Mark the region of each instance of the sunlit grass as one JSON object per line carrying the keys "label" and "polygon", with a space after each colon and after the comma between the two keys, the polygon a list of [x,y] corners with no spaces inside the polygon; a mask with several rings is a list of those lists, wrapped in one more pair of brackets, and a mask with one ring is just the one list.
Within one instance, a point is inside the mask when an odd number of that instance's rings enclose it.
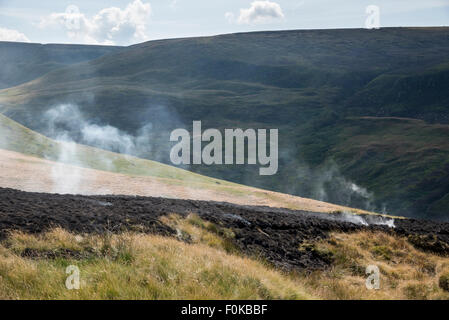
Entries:
{"label": "sunlit grass", "polygon": [[[61,229],[57,229],[42,235],[28,235],[15,232],[0,248],[0,298],[5,299],[301,299],[310,298],[297,281],[254,260],[237,255],[229,254],[222,250],[200,243],[188,244],[175,239],[157,236],[138,234],[76,236]],[[65,272],[68,265],[76,265],[80,270],[80,290],[68,290],[64,284],[68,276]],[[69,252],[67,256],[43,257],[50,252],[58,253]],[[23,257],[24,252],[29,252],[34,249],[34,256]],[[207,239],[213,246],[213,236]],[[61,249],[71,249],[66,252]]]}
{"label": "sunlit grass", "polygon": [[[328,270],[315,272],[299,277],[304,281],[303,285],[316,295],[326,299],[449,299],[449,293],[439,287],[440,278],[449,272],[449,258],[423,252],[414,248],[405,238],[386,234],[381,232],[361,232],[350,234],[335,233],[329,239],[315,244],[315,249],[330,253],[334,260],[332,267]],[[380,271],[380,290],[367,290],[365,283],[367,277],[365,273],[367,265],[376,265]]]}

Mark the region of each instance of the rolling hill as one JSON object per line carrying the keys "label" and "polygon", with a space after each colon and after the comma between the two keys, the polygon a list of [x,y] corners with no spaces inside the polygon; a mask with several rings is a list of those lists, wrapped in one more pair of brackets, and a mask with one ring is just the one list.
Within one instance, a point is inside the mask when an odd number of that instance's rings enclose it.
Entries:
{"label": "rolling hill", "polygon": [[90,60],[97,58],[105,54],[118,51],[121,47],[111,46],[86,46],[80,45],[42,44],[7,42],[0,42],[0,62],[2,62],[2,71],[0,75],[0,89],[14,86],[32,80],[45,74],[52,70],[68,65]]}
{"label": "rolling hill", "polygon": [[199,200],[220,201],[246,205],[260,205],[318,212],[329,212],[342,211],[350,213],[369,213],[364,211],[327,203],[254,188],[204,176],[171,166],[152,161],[115,153],[79,144],[55,141],[26,128],[0,114],[0,167],[2,171],[0,178],[0,186],[32,192],[65,193],[90,195],[107,194],[151,196]]}
{"label": "rolling hill", "polygon": [[[129,135],[138,135],[142,127],[152,126],[146,135],[150,149],[133,153],[137,156],[169,163],[169,132],[178,127],[190,128],[192,120],[203,120],[203,127],[226,128],[280,128],[280,171],[273,177],[259,177],[254,167],[192,166],[183,168],[209,176],[261,188],[372,210],[380,210],[399,215],[440,219],[447,219],[447,202],[449,191],[448,142],[448,76],[449,28],[387,28],[378,30],[300,30],[221,35],[209,37],[152,41],[120,49],[83,62],[54,69],[32,80],[0,91],[0,112],[31,129],[49,136],[46,112],[62,104],[75,104],[84,117],[95,124],[112,126]],[[76,142],[87,143],[78,137],[80,128],[71,126],[69,132]]]}

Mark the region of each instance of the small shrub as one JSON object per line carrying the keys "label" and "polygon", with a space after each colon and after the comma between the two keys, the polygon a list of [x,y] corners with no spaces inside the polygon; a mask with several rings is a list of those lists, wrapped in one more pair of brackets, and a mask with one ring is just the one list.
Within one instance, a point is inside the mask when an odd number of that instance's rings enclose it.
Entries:
{"label": "small shrub", "polygon": [[435,263],[431,261],[427,261],[423,263],[420,270],[424,273],[425,273],[429,275],[434,276],[436,273],[436,267],[437,267]]}
{"label": "small shrub", "polygon": [[391,260],[392,258],[392,253],[391,249],[386,246],[374,246],[371,251],[376,256],[381,258],[385,260]]}
{"label": "small shrub", "polygon": [[449,273],[445,273],[439,277],[439,287],[445,291],[449,292]]}
{"label": "small shrub", "polygon": [[304,241],[304,242],[300,244],[298,250],[303,253],[308,252],[324,261],[328,263],[332,263],[334,260],[334,253],[330,249],[323,247],[318,247],[316,244],[307,242],[308,241]]}
{"label": "small shrub", "polygon": [[404,293],[408,299],[417,300],[427,300],[427,299],[429,292],[429,288],[424,284],[410,284],[405,287],[404,288]]}
{"label": "small shrub", "polygon": [[191,225],[196,226],[202,228],[204,228],[204,222],[199,216],[194,214],[190,214],[187,219],[187,220]]}

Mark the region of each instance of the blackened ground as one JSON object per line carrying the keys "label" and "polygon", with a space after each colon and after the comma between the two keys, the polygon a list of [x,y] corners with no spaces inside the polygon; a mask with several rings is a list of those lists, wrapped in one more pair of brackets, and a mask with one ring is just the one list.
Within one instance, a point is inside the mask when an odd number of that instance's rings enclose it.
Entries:
{"label": "blackened ground", "polygon": [[350,232],[366,229],[374,229],[406,236],[416,246],[424,250],[437,252],[443,254],[449,254],[449,223],[399,219],[395,220],[395,228],[377,225],[365,226],[347,222],[344,214],[330,214],[261,207],[235,205],[227,203],[145,197],[115,196],[85,196],[32,193],[0,188],[0,238],[5,238],[10,230],[19,230],[31,233],[39,233],[55,227],[61,227],[74,233],[89,233],[118,232],[132,230],[167,236],[175,236],[177,232],[159,221],[161,216],[175,213],[184,217],[191,213],[195,213],[202,218],[224,228],[232,229],[235,235],[234,243],[240,250],[249,255],[257,255],[284,269],[312,269],[323,268],[331,264],[331,257],[312,248],[308,243],[325,238],[331,232]]}

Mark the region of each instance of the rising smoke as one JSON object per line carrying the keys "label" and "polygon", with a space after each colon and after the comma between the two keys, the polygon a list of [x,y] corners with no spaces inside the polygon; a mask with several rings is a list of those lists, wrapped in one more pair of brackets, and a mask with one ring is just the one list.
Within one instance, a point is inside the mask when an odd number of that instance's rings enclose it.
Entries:
{"label": "rising smoke", "polygon": [[344,177],[341,173],[335,162],[330,161],[318,170],[312,175],[315,177],[313,187],[313,197],[321,201],[336,203],[349,206],[352,205],[369,211],[375,209],[374,204],[374,195],[369,191]]}
{"label": "rising smoke", "polygon": [[114,126],[96,124],[85,118],[78,106],[71,104],[62,104],[48,110],[44,115],[46,125],[45,134],[54,139],[61,141],[71,141],[83,144],[89,145],[116,152],[131,155],[138,155],[144,152],[148,152],[151,145],[147,141],[148,134],[151,129],[152,124],[150,123],[139,129],[137,135],[132,135],[120,130]]}
{"label": "rising smoke", "polygon": [[[82,193],[80,186],[82,175],[81,168],[76,165],[82,165],[80,159],[78,159],[77,144],[72,141],[60,140],[61,142],[58,157],[56,162],[51,169],[51,177],[53,182],[52,187],[52,193],[69,194],[75,194]],[[66,166],[67,163],[73,164],[75,166]]]}
{"label": "rising smoke", "polygon": [[[296,194],[306,198],[310,198],[322,201],[341,205],[349,207],[354,207],[370,211],[385,213],[387,209],[386,204],[379,204],[376,200],[374,193],[359,185],[344,175],[336,162],[332,160],[328,160],[319,166],[313,167],[294,155],[298,154],[293,149],[285,151],[285,147],[281,156],[284,159],[289,159],[286,164],[290,169],[286,171],[290,174],[287,178],[289,187],[286,192],[292,194]],[[295,175],[290,173],[295,171]]]}
{"label": "rising smoke", "polygon": [[[65,103],[53,107],[44,113],[43,120],[43,130],[45,135],[56,140],[64,142],[57,156],[48,156],[49,159],[78,166],[86,166],[82,157],[78,151],[79,146],[75,143],[88,145],[123,154],[146,158],[162,162],[166,162],[165,156],[169,154],[169,145],[165,142],[169,141],[168,137],[157,140],[161,127],[183,127],[181,121],[172,113],[162,106],[150,107],[142,116],[143,121],[141,126],[132,133],[120,129],[109,124],[94,122],[91,116],[86,116],[75,103]],[[318,168],[311,168],[302,161],[296,161],[295,165],[297,173],[297,183],[291,180],[292,189],[284,191],[305,197],[352,207],[356,207],[371,211],[379,211],[375,204],[374,194],[343,176],[335,162],[330,161]],[[82,191],[79,186],[81,180],[80,169],[72,168],[62,165],[55,165],[51,172],[54,183],[54,192],[63,193],[78,193]],[[102,168],[109,170],[115,170],[114,165],[108,157],[102,160]],[[248,173],[242,177],[245,184],[254,185],[254,175]],[[289,153],[293,150],[286,150],[281,157],[292,158]],[[347,219],[357,219],[352,214]],[[359,219],[358,224],[368,223]],[[385,214],[385,206],[381,210]]]}
{"label": "rising smoke", "polygon": [[381,225],[386,226],[391,228],[395,228],[394,219],[382,216],[372,215],[364,215],[364,216],[352,214],[347,212],[335,214],[329,214],[329,219],[336,221],[340,221],[349,222],[358,225],[366,226],[375,225]]}
{"label": "rising smoke", "polygon": [[[84,155],[79,149],[79,144],[88,145],[115,152],[122,153],[125,157],[129,155],[142,157],[143,156],[150,157],[156,160],[161,157],[160,147],[150,140],[150,136],[154,135],[153,122],[148,122],[138,129],[135,134],[131,134],[108,124],[103,124],[95,123],[86,117],[77,105],[68,103],[58,105],[46,111],[42,118],[45,135],[57,141],[61,142],[58,154],[45,156],[48,159],[59,162],[52,167],[53,192],[58,193],[80,193],[83,191],[80,187],[81,178],[81,170],[75,166],[86,167]],[[102,157],[100,153],[96,155],[97,160],[101,161],[101,167],[107,170],[114,170],[114,164],[110,158]],[[157,108],[158,116],[152,120],[160,122],[160,118],[164,113],[164,108]],[[65,164],[70,164],[74,166],[68,166]]]}

